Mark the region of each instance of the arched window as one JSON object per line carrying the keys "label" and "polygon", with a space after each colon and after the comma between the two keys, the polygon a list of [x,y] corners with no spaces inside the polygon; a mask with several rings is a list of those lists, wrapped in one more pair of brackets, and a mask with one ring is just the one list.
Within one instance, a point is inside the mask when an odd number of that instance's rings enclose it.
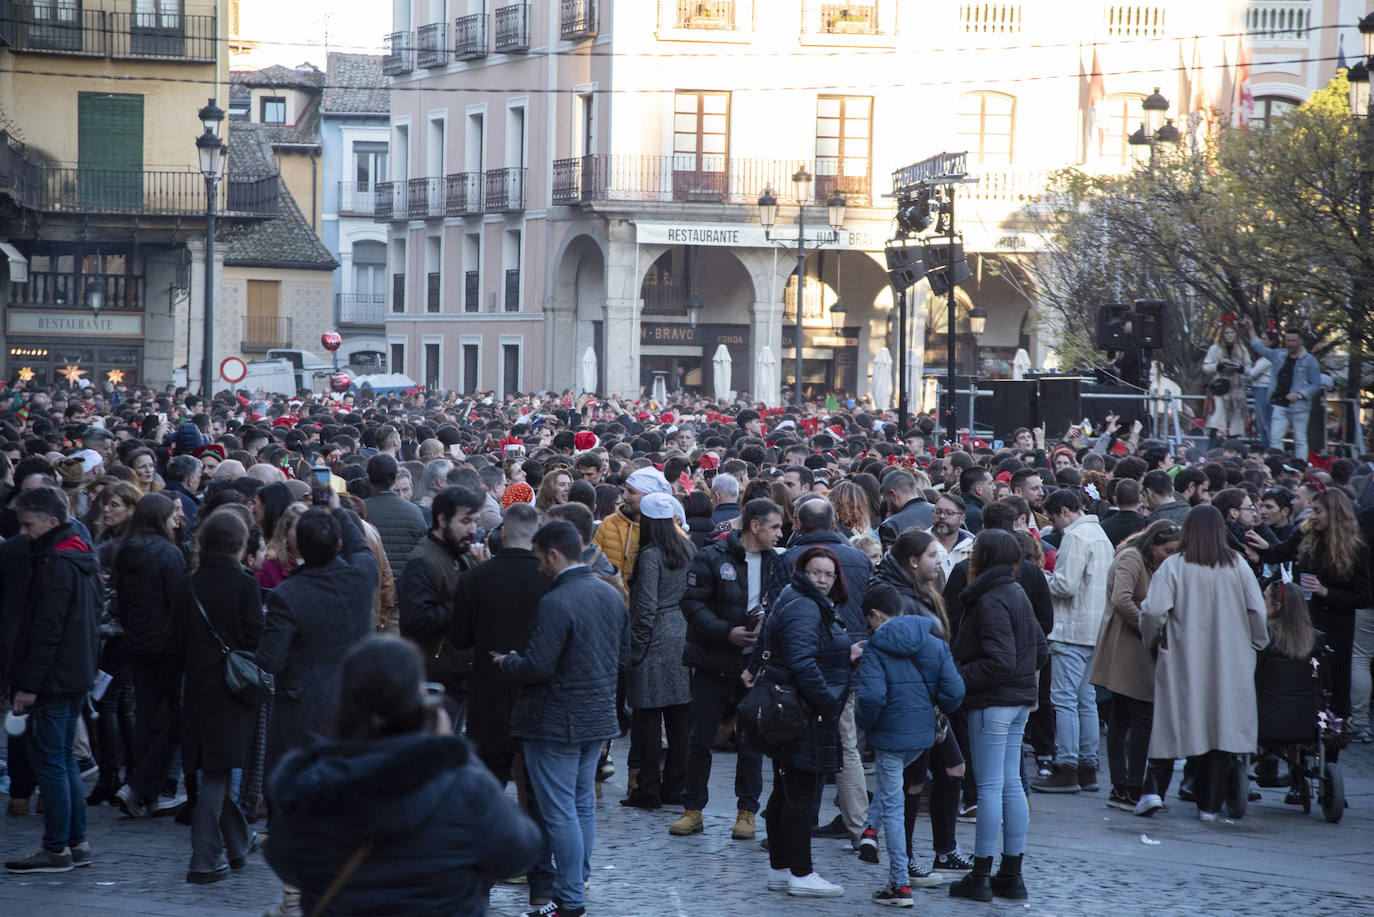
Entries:
{"label": "arched window", "polygon": [[967,148],[970,162],[977,164],[1009,164],[1012,160],[1015,105],[1015,97],[998,92],[980,91],[959,95],[957,115],[957,133],[960,143]]}
{"label": "arched window", "polygon": [[1113,94],[1103,102],[1105,124],[1100,149],[1097,137],[1089,137],[1089,151],[1104,160],[1125,165],[1133,161],[1131,148],[1128,141],[1130,136],[1144,121],[1144,112],[1141,105],[1145,96],[1138,94]]}
{"label": "arched window", "polygon": [[1298,107],[1301,103],[1292,99],[1279,96],[1259,96],[1254,99],[1254,108],[1250,123],[1251,127],[1262,130],[1268,126],[1272,118]]}

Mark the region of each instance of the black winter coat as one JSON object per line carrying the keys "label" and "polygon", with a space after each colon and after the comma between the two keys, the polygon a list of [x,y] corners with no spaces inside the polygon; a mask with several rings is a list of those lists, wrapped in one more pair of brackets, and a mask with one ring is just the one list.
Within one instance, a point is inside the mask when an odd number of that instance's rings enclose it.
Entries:
{"label": "black winter coat", "polygon": [[851,639],[838,619],[833,603],[798,571],[766,616],[761,643],[770,655],[760,676],[775,684],[794,686],[807,710],[815,715],[802,739],[778,751],[778,763],[816,774],[834,774],[840,770],[842,758],[838,721],[855,680],[850,659]]}
{"label": "black winter coat", "polygon": [[384,552],[393,571],[402,571],[411,553],[425,536],[429,527],[425,521],[424,514],[420,507],[401,498],[392,491],[379,491],[365,501],[368,522],[376,528],[382,540]]}
{"label": "black winter coat", "polygon": [[28,545],[29,566],[22,617],[13,654],[12,689],[39,694],[71,694],[88,692],[94,684],[99,648],[99,623],[102,593],[99,562],[87,543],[80,538],[71,522],[64,523]]}
{"label": "black winter coat", "polygon": [[367,855],[327,909],[330,915],[407,915],[411,917],[450,917],[487,914],[488,891],[497,881],[524,873],[540,856],[544,840],[538,828],[504,793],[461,737],[410,734],[371,740],[320,744],[289,754],[272,773],[267,790],[273,803],[272,829],[265,853],[269,865],[285,881],[302,889],[302,912],[312,914],[317,901],[361,845],[372,844]]}
{"label": "black winter coat", "polygon": [[462,558],[455,557],[443,542],[430,531],[412,551],[396,578],[396,592],[401,636],[416,642],[424,654],[427,679],[443,684],[449,697],[467,697],[467,682],[472,666],[472,652],[453,647],[446,639],[452,625],[453,601],[459,578],[464,568]]}
{"label": "black winter coat", "polygon": [[1046,637],[1034,616],[1029,600],[1015,579],[1010,566],[997,566],[979,575],[963,592],[964,618],[951,645],[951,651],[966,688],[965,707],[975,709],[997,706],[1032,706],[1037,700],[1037,673],[1049,659]]}
{"label": "black winter coat", "polygon": [[174,595],[174,644],[184,662],[181,741],[184,766],[189,770],[223,771],[246,766],[248,750],[254,739],[259,710],[240,701],[229,692],[225,682],[225,656],[211,634],[193,599],[197,598],[217,633],[230,650],[257,651],[263,628],[263,610],[258,585],[233,556],[211,553],[202,555],[199,569],[178,581]]}
{"label": "black winter coat", "polygon": [[117,607],[116,617],[123,627],[128,648],[135,653],[145,655],[158,655],[175,653],[172,641],[172,609],[174,588],[186,571],[184,556],[179,547],[166,539],[154,536],[137,536],[125,540],[119,548],[114,561],[114,572]]}
{"label": "black winter coat", "polygon": [[810,546],[821,545],[830,548],[836,555],[849,592],[847,601],[835,609],[852,642],[861,642],[869,636],[861,602],[874,568],[866,554],[850,545],[837,531],[819,531],[805,533],[797,537],[774,565],[766,588],[767,604],[771,606],[792,578],[797,558]]}
{"label": "black winter coat", "polygon": [[1297,529],[1287,540],[1257,553],[1262,563],[1293,563],[1293,578],[1296,584],[1304,573],[1315,576],[1328,589],[1326,597],[1315,593],[1308,602],[1313,625],[1323,630],[1350,630],[1355,610],[1369,607],[1371,602],[1370,552],[1365,544],[1358,545],[1352,571],[1347,577],[1339,577],[1331,567],[1328,554],[1324,550],[1318,552],[1310,565],[1300,559],[1300,546],[1305,534]]}
{"label": "black winter coat", "polygon": [[457,586],[450,640],[457,648],[473,651],[473,668],[469,683],[469,707],[467,719],[467,734],[482,755],[512,753],[518,747],[510,735],[511,714],[518,691],[510,676],[492,662],[489,653],[525,652],[539,602],[551,587],[531,550],[502,548],[494,557],[461,575]]}
{"label": "black winter coat", "polygon": [[[1030,561],[1022,561],[1016,580],[1030,601],[1033,612],[1044,634],[1052,632],[1054,624],[1053,603],[1043,571]],[[942,595],[952,631],[957,634],[966,609],[961,595],[967,585],[968,560],[957,564],[951,571]]]}
{"label": "black winter coat", "polygon": [[910,575],[892,554],[888,553],[883,556],[874,573],[874,581],[891,585],[898,592],[904,615],[918,615],[930,619],[932,623],[932,633],[948,641],[949,635],[943,633],[943,628],[938,617],[925,601],[917,595],[915,585]]}
{"label": "black winter coat", "polygon": [[899,535],[908,528],[915,527],[928,530],[933,522],[933,505],[922,497],[918,496],[904,505],[901,509],[886,518],[878,527],[878,533],[881,545],[884,551],[888,550]]}
{"label": "black winter coat", "polygon": [[[747,626],[748,574],[745,549],[737,532],[731,531],[724,540],[712,541],[693,558],[687,577],[687,587],[682,600],[682,610],[687,619],[687,643],[683,655],[683,664],[715,674],[735,679],[742,672],[747,658],[745,649],[729,643],[728,635],[735,626]],[[761,592],[765,592],[779,554],[771,549],[761,553]]]}

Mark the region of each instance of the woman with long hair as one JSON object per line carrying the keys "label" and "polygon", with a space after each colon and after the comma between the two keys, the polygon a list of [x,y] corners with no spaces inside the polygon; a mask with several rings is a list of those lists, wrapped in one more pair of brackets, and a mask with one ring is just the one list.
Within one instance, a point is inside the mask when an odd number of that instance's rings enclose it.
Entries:
{"label": "woman with long hair", "polygon": [[794,530],[795,520],[795,513],[792,500],[786,487],[781,483],[780,479],[774,479],[769,488],[769,498],[781,508],[783,525],[781,543],[786,544]]}
{"label": "woman with long hair", "polygon": [[302,504],[293,503],[285,507],[275,522],[273,536],[267,541],[265,558],[254,576],[260,587],[264,589],[274,589],[289,577],[300,564],[301,558],[291,545],[291,535],[299,519],[308,509]]}
{"label": "woman with long hair", "polygon": [[774,783],[765,811],[769,848],[770,869],[767,888],[803,897],[839,897],[844,887],[830,883],[814,872],[811,854],[812,801],[826,776],[838,773],[841,759],[839,720],[853,682],[852,668],[860,653],[859,645],[852,645],[836,610],[848,600],[848,588],[835,553],[821,544],[805,549],[797,558],[790,584],[784,588],[766,617],[759,643],[769,654],[760,676],[773,684],[791,687],[811,717],[803,737],[777,750],[772,754]]}
{"label": "woman with long hair", "polygon": [[[1361,534],[1352,502],[1344,491],[1333,488],[1315,496],[1297,531],[1285,541],[1271,547],[1254,532],[1247,536],[1253,557],[1264,563],[1292,563],[1292,578],[1307,599],[1313,625],[1321,630],[1332,650],[1331,673],[1334,712],[1339,716],[1349,718],[1351,713],[1351,684],[1356,612],[1371,605],[1370,549]],[[1339,760],[1339,750],[1333,747],[1328,754],[1331,761]]]}
{"label": "woman with long hair", "polygon": [[464,739],[455,735],[432,695],[425,694],[423,657],[414,644],[396,637],[370,636],[355,645],[343,661],[333,739],[287,754],[271,775],[272,831],[265,855],[270,866],[289,885],[299,889],[301,913],[378,914],[387,913],[484,914],[491,883],[526,872],[542,853],[542,831],[510,800]]}
{"label": "woman with long hair", "polygon": [[859,485],[851,481],[841,481],[830,491],[828,498],[835,511],[837,528],[842,537],[849,538],[854,536],[874,534],[875,529],[871,522],[870,508],[867,495]]}
{"label": "woman with long hair", "polygon": [[136,482],[141,491],[146,494],[159,493],[163,488],[163,483],[157,479],[157,459],[151,448],[139,447],[128,452],[123,463],[133,471],[136,477]]}
{"label": "woman with long hair", "polygon": [[536,507],[541,513],[556,505],[567,502],[568,494],[572,484],[572,475],[567,469],[559,467],[546,474],[540,484],[536,498]]}
{"label": "woman with long hair", "polygon": [[177,808],[186,800],[176,794],[176,781],[168,776],[179,741],[182,662],[176,653],[171,626],[173,591],[185,571],[185,558],[175,540],[174,526],[178,503],[160,494],[147,494],[139,500],[113,560],[118,617],[129,650],[135,696],[135,755],[138,763],[116,794],[116,802],[127,815],[138,817]]}
{"label": "woman with long hair", "polygon": [[602,520],[615,512],[620,499],[620,489],[614,485],[608,484],[600,484],[595,486],[596,500],[593,512],[594,520],[598,525]]}
{"label": "woman with long hair", "polygon": [[863,491],[868,504],[869,518],[876,528],[876,522],[883,518],[881,503],[880,486],[878,479],[873,473],[861,472],[852,476],[852,481]]}
{"label": "woman with long hair", "polygon": [[[965,612],[951,647],[958,670],[965,683],[970,749],[979,790],[973,869],[950,887],[950,896],[988,902],[995,896],[1018,900],[1028,897],[1021,872],[1029,820],[1029,809],[1020,771],[1021,741],[1031,708],[1037,701],[1037,675],[1049,659],[1047,642],[1027,596],[1016,579],[1022,563],[1022,549],[1013,533],[987,528],[975,538],[968,569],[969,583],[960,595]],[[999,833],[1002,837],[1002,858],[997,875],[991,873]]]}
{"label": "woman with long hair", "polygon": [[1149,737],[1153,718],[1155,657],[1143,645],[1139,623],[1141,604],[1148,593],[1151,578],[1162,562],[1178,550],[1182,527],[1171,520],[1159,519],[1125,541],[1116,553],[1107,577],[1108,611],[1102,621],[1094,653],[1090,682],[1112,693],[1107,730],[1107,755],[1112,789],[1107,805],[1148,816],[1164,806],[1157,773],[1146,772]]}
{"label": "woman with long hair", "polygon": [[1246,423],[1246,372],[1251,365],[1250,348],[1240,339],[1235,323],[1225,323],[1219,328],[1204,358],[1203,371],[1212,378],[1210,391],[1214,406],[1206,421],[1206,426],[1213,439],[1244,435]]}
{"label": "woman with long hair", "polygon": [[[1145,647],[1157,651],[1154,685],[1154,706],[1148,756],[1161,780],[1167,781],[1174,758],[1191,757],[1196,771],[1194,791],[1200,821],[1215,821],[1224,801],[1232,755],[1253,753],[1258,741],[1254,675],[1256,652],[1268,644],[1264,602],[1254,572],[1228,544],[1224,518],[1218,509],[1203,503],[1190,510],[1183,523],[1177,553],[1165,559],[1155,571],[1139,616],[1140,628]],[[1161,797],[1168,786],[1158,788]]]}
{"label": "woman with long hair", "polygon": [[270,542],[275,538],[279,519],[288,508],[296,502],[289,488],[285,483],[276,482],[262,486],[257,490],[250,505],[255,520],[263,532],[263,537]]}
{"label": "woman with long hair", "polygon": [[[680,606],[694,549],[675,522],[675,497],[665,493],[646,494],[640,501],[640,539],[630,597],[631,653],[626,692],[634,713],[631,740],[638,762],[637,783],[621,804],[641,808],[658,808],[665,802],[677,806],[684,788],[691,690],[689,670],[681,663],[686,640],[686,620]],[[668,744],[660,778],[660,732],[666,732]]]}

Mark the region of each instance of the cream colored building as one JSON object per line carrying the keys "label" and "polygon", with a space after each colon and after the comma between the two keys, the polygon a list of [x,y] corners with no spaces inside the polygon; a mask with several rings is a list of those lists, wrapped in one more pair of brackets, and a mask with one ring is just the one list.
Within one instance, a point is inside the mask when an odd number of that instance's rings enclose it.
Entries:
{"label": "cream colored building", "polygon": [[[808,392],[870,392],[873,359],[883,346],[900,355],[883,249],[892,232],[891,172],[942,151],[966,151],[976,184],[960,186],[955,212],[974,278],[959,291],[960,372],[973,367],[967,312],[976,304],[990,317],[977,343],[981,377],[1008,376],[1018,347],[1041,364],[1051,348],[1034,323],[1035,289],[1021,261],[1041,246],[1019,214],[1041,198],[1046,172],[1069,165],[1119,171],[1133,162],[1127,138],[1143,119],[1140,102],[1158,86],[1185,135],[1232,116],[1244,83],[1256,100],[1256,118],[1302,99],[1331,75],[1339,41],[1353,61],[1364,3],[1292,0],[1127,3],[1078,0],[930,4],[913,0],[822,2],[811,0],[554,0],[486,6],[482,0],[396,0],[384,68],[391,78],[391,182],[378,188],[377,219],[390,226],[387,337],[392,367],[437,388],[499,392],[581,388],[585,352],[596,355],[597,391],[630,395],[664,375],[667,385],[712,390],[716,348],[723,343],[732,357],[731,389],[756,393],[755,367],[767,350],[786,385],[792,380],[796,251],[765,240],[756,201],[769,186],[783,203],[774,237],[795,237],[792,173],[803,165],[815,176],[806,225],[825,231],[825,200],[838,189],[848,200],[844,231],[805,259],[803,383]],[[923,281],[912,290],[917,363],[944,372],[946,314]],[[837,298],[847,307],[839,321],[830,310]],[[686,306],[701,302],[695,323]]]}

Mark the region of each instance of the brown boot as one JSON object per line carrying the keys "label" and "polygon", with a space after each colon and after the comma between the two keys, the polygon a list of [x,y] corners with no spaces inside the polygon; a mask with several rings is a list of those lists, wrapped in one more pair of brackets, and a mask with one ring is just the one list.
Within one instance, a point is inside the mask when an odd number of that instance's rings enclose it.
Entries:
{"label": "brown boot", "polygon": [[736,840],[752,840],[755,836],[755,813],[741,809],[737,813],[737,818],[732,831],[732,838]]}
{"label": "brown boot", "polygon": [[670,825],[669,832],[671,836],[686,836],[703,832],[704,828],[701,810],[686,809],[680,818]]}
{"label": "brown boot", "polygon": [[8,805],[8,814],[11,816],[24,816],[29,814],[30,806],[30,798],[11,798]]}

